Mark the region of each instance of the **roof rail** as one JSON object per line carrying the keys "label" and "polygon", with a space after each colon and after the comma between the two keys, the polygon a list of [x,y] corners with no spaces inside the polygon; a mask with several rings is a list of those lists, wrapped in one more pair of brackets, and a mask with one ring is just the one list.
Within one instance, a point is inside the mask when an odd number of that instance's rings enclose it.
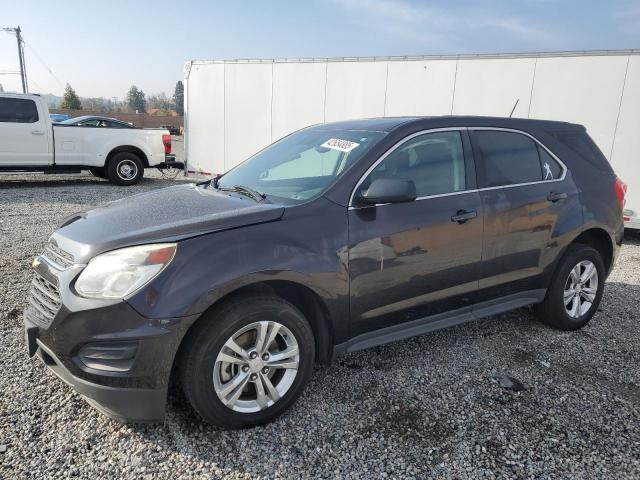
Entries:
{"label": "roof rail", "polygon": [[351,57],[283,58],[272,58],[230,59],[226,60],[220,59],[201,60],[193,59],[185,65],[185,74],[192,64],[223,63],[308,63],[341,62],[408,61],[443,60],[501,59],[525,58],[570,57],[605,56],[617,56],[640,55],[640,49],[618,49],[616,50],[560,51],[508,53],[455,54],[429,55],[385,56]]}

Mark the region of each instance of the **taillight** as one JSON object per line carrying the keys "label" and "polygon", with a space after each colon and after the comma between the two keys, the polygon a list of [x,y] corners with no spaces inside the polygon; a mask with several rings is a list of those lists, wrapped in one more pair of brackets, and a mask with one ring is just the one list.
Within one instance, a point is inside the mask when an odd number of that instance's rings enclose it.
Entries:
{"label": "taillight", "polygon": [[167,134],[163,134],[162,137],[163,144],[164,146],[165,154],[171,153],[171,135]]}
{"label": "taillight", "polygon": [[616,178],[614,186],[615,193],[617,198],[620,209],[623,210],[625,205],[625,199],[627,191],[627,186],[625,182],[618,178]]}

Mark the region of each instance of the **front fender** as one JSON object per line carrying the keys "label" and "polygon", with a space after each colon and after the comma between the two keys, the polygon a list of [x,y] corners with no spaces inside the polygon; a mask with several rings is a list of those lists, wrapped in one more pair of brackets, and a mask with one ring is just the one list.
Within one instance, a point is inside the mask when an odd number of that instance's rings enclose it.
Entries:
{"label": "front fender", "polygon": [[343,319],[341,329],[347,329],[349,288],[348,273],[346,209],[323,199],[318,206],[309,205],[292,212],[296,207],[287,210],[280,221],[251,225],[205,235],[180,241],[175,258],[166,270],[149,284],[127,300],[145,318],[171,318],[200,314],[228,294],[247,285],[270,281],[288,281],[304,286],[316,293],[325,305],[332,319]]}
{"label": "front fender", "polygon": [[313,275],[292,271],[273,270],[251,273],[246,275],[232,280],[224,284],[215,286],[206,292],[196,301],[191,310],[192,313],[202,313],[221,299],[234,292],[242,288],[263,283],[277,281],[283,281],[297,284],[308,288],[325,301],[336,297],[336,292],[328,291],[325,285],[321,285]]}

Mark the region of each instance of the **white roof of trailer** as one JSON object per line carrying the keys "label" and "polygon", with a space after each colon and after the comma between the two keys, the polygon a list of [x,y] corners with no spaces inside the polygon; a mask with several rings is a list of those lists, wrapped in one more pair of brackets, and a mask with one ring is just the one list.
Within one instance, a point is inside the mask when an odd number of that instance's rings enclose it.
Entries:
{"label": "white roof of trailer", "polygon": [[427,55],[405,56],[379,56],[355,57],[298,58],[244,59],[192,60],[185,63],[190,64],[201,64],[216,63],[220,64],[259,63],[314,63],[337,62],[361,62],[384,61],[413,61],[436,60],[456,60],[489,59],[534,58],[559,57],[609,56],[640,55],[640,49],[620,49],[618,50],[596,50],[574,51],[533,52],[515,53],[498,53],[464,54]]}

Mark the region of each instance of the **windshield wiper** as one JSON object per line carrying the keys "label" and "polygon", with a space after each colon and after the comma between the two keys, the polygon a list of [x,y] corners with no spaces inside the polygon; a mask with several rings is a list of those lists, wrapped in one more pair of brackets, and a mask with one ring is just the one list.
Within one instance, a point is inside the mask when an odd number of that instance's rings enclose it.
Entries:
{"label": "windshield wiper", "polygon": [[266,194],[258,192],[249,187],[241,185],[235,185],[231,187],[216,187],[222,191],[231,191],[240,193],[244,195],[252,198],[258,202],[266,201]]}
{"label": "windshield wiper", "polygon": [[249,187],[242,185],[235,185],[230,187],[222,186],[222,187],[217,184],[222,175],[216,175],[216,176],[208,180],[201,182],[195,184],[198,186],[207,186],[212,185],[214,189],[222,191],[231,191],[239,193],[249,197],[259,202],[266,201],[268,202],[266,194],[257,191]]}
{"label": "windshield wiper", "polygon": [[213,184],[213,187],[217,189],[218,185],[217,186],[218,181],[221,176],[220,173],[212,178],[201,182],[196,183],[196,186],[205,186],[205,187],[210,185]]}

